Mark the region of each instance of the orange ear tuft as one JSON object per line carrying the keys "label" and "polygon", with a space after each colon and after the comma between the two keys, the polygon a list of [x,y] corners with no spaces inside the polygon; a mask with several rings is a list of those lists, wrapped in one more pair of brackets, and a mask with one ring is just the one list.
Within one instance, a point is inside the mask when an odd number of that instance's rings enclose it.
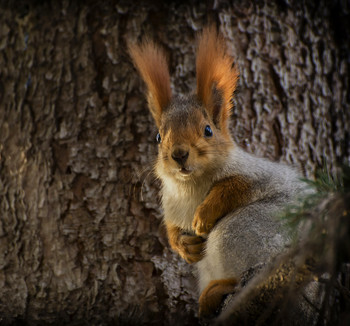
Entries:
{"label": "orange ear tuft", "polygon": [[211,26],[204,29],[200,36],[198,44],[196,65],[197,83],[197,95],[199,99],[205,106],[212,118],[214,122],[219,124],[222,128],[226,128],[227,120],[230,115],[232,105],[231,100],[236,87],[239,74],[238,70],[233,64],[234,60],[231,56],[227,54],[226,46],[223,37],[218,34],[215,26]]}
{"label": "orange ear tuft", "polygon": [[128,44],[129,53],[136,67],[139,71],[148,88],[148,93],[147,98],[149,107],[158,127],[160,124],[161,115],[164,109],[169,103],[171,99],[170,78],[165,52],[152,41],[147,39],[139,45],[132,44]]}

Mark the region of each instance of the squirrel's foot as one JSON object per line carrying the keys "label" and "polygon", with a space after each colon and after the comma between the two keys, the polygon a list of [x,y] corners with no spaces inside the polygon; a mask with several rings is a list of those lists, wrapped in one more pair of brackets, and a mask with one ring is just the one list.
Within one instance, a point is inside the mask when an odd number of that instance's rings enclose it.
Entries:
{"label": "squirrel's foot", "polygon": [[203,253],[205,241],[206,240],[201,237],[193,235],[180,235],[179,238],[178,245],[177,243],[178,247],[177,249],[181,257],[185,259],[187,263],[191,264],[200,261],[203,257]]}
{"label": "squirrel's foot", "polygon": [[213,222],[211,217],[207,214],[205,205],[200,205],[197,209],[195,213],[194,218],[192,223],[192,227],[195,233],[199,236],[207,235],[214,226],[215,224],[215,219]]}
{"label": "squirrel's foot", "polygon": [[203,291],[199,299],[199,317],[202,319],[213,317],[217,311],[221,304],[225,295],[235,292],[235,288],[238,282],[234,277],[229,279],[225,279],[215,280],[211,281],[208,285]]}

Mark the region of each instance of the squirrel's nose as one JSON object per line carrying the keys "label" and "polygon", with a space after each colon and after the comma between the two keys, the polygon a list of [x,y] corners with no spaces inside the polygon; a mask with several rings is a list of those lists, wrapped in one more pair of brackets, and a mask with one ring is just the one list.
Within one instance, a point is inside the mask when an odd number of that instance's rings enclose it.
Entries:
{"label": "squirrel's nose", "polygon": [[186,150],[179,148],[175,149],[174,149],[171,155],[172,159],[182,166],[184,165],[189,155],[189,152]]}

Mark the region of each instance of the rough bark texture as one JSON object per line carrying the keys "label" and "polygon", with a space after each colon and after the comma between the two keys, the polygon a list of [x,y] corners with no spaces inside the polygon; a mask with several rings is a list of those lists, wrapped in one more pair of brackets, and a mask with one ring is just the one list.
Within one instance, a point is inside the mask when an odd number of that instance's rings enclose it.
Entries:
{"label": "rough bark texture", "polygon": [[345,1],[326,2],[266,1],[253,4],[247,1],[234,5],[221,1],[204,3],[200,1],[182,2],[82,1],[0,1],[0,320],[2,324],[25,322],[29,324],[132,324],[195,324],[197,293],[191,267],[170,251],[161,222],[161,211],[157,194],[159,185],[151,174],[152,164],[156,156],[155,127],[147,108],[141,81],[125,52],[125,42],[149,34],[164,46],[168,52],[173,89],[177,93],[187,92],[195,88],[195,35],[210,19],[218,23],[241,71],[240,86],[236,99],[232,128],[236,142],[257,155],[299,164],[309,177],[324,158],[332,167],[337,161],[350,160],[349,27],[349,4]]}

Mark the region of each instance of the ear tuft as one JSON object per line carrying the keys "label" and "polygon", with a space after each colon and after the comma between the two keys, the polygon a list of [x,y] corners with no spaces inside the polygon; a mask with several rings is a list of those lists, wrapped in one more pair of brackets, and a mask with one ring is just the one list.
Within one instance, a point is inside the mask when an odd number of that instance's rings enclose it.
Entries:
{"label": "ear tuft", "polygon": [[136,67],[140,73],[147,86],[148,90],[147,98],[149,107],[158,127],[159,127],[162,113],[163,111],[168,105],[171,99],[170,78],[166,57],[164,51],[152,41],[147,39],[138,45],[128,43],[128,49],[129,53]]}
{"label": "ear tuft", "polygon": [[222,128],[226,128],[227,121],[231,113],[231,109],[232,105],[231,101],[236,87],[239,74],[237,68],[233,66],[234,60],[227,52],[225,42],[222,36],[218,34],[217,29],[213,25],[205,28],[199,38],[198,44],[196,64],[197,84],[197,94],[198,98],[204,105],[215,123]]}

